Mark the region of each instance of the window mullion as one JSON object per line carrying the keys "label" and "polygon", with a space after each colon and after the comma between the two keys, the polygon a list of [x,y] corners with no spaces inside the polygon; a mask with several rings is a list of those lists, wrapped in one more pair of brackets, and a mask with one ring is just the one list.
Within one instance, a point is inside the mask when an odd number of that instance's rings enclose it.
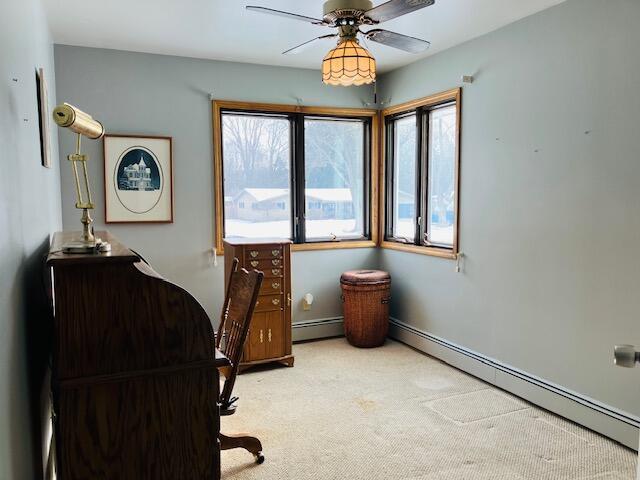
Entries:
{"label": "window mullion", "polygon": [[419,108],[416,112],[416,172],[415,213],[415,233],[414,242],[417,246],[422,244],[422,236],[423,226],[425,222],[423,216],[423,175],[422,162],[423,127],[423,112]]}
{"label": "window mullion", "polygon": [[293,128],[293,169],[294,175],[292,175],[293,186],[292,190],[293,200],[294,243],[303,243],[306,241],[305,220],[305,183],[304,150],[304,114],[295,114],[292,116]]}
{"label": "window mullion", "polygon": [[393,238],[394,226],[394,183],[395,163],[396,159],[394,158],[395,132],[394,121],[387,121],[385,126],[386,130],[385,155],[386,160],[385,165],[385,189],[386,193],[385,212],[385,217],[386,221],[385,232],[386,237],[390,239]]}
{"label": "window mullion", "polygon": [[421,154],[420,161],[422,173],[421,178],[422,186],[420,200],[422,220],[419,235],[419,245],[426,245],[428,242],[428,229],[429,221],[428,217],[429,213],[430,194],[429,189],[429,143],[429,117],[430,113],[428,109],[421,109],[421,120],[420,124],[421,132]]}
{"label": "window mullion", "polygon": [[371,206],[372,195],[371,186],[372,188],[371,175],[371,142],[372,124],[370,120],[363,122],[362,127],[364,129],[363,136],[363,159],[364,163],[363,168],[363,185],[362,189],[363,193],[363,237],[370,239],[372,238],[371,226],[371,209],[377,207],[372,205]]}

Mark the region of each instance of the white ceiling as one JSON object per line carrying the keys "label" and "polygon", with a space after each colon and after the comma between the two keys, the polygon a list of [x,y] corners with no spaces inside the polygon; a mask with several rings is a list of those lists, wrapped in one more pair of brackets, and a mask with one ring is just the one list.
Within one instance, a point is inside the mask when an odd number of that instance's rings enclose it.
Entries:
{"label": "white ceiling", "polygon": [[[284,18],[245,11],[245,5],[258,5],[321,18],[323,0],[68,0],[44,0],[55,43],[262,64],[318,69],[323,56],[335,43],[333,39],[323,40],[298,55],[281,55],[282,51],[317,36],[332,33],[332,29]],[[474,38],[563,1],[559,0],[437,0],[435,5],[382,24],[382,28],[432,41],[431,49],[420,55],[414,55],[371,42],[367,45],[378,62],[379,72],[388,71]],[[384,0],[374,0],[374,5],[379,5]]]}

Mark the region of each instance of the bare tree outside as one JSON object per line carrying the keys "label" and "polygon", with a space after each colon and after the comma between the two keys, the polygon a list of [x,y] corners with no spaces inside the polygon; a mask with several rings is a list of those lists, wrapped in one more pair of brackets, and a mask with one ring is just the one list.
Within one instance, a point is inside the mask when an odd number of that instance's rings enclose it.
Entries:
{"label": "bare tree outside", "polygon": [[278,117],[258,117],[246,115],[238,115],[226,114],[223,118],[223,143],[225,195],[235,195],[248,186],[261,187],[289,188],[289,119]]}
{"label": "bare tree outside", "polygon": [[257,116],[238,114],[223,114],[222,119],[224,206],[225,218],[225,237],[276,237],[289,238],[291,234],[290,186],[291,182],[290,161],[290,121],[284,116]]}
{"label": "bare tree outside", "polygon": [[337,220],[350,220],[351,222],[334,223],[332,231],[321,232],[323,237],[347,237],[352,236],[361,238],[364,234],[364,133],[365,125],[362,121],[340,120],[308,119],[305,123],[305,159],[307,199],[307,223],[314,222],[313,209],[309,207],[316,189],[329,189],[338,197],[341,190],[348,190],[350,202],[342,202],[343,209],[338,208],[333,216]]}

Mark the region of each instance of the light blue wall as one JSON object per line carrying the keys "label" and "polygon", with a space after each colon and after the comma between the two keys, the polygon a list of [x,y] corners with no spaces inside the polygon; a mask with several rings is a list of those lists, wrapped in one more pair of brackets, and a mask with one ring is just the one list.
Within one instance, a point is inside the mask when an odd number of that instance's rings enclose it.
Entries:
{"label": "light blue wall", "polygon": [[0,12],[0,413],[0,479],[5,480],[40,478],[42,467],[39,416],[46,417],[48,412],[39,410],[39,401],[48,346],[46,309],[43,303],[42,274],[42,256],[48,249],[49,234],[61,228],[60,182],[57,137],[52,128],[51,149],[53,166],[50,170],[41,166],[35,74],[37,68],[44,68],[49,90],[50,109],[55,105],[55,91],[53,49],[40,0],[21,0],[1,3]]}
{"label": "light blue wall", "polygon": [[[223,292],[223,262],[214,268],[209,253],[214,243],[214,189],[210,92],[218,99],[293,104],[299,101],[305,105],[363,107],[363,102],[371,100],[371,88],[339,88],[322,85],[319,71],[275,67],[56,45],[55,49],[58,98],[91,113],[104,124],[108,133],[173,136],[175,222],[168,225],[109,225],[108,229],[128,245],[143,254],[159,273],[188,289],[205,307],[213,319],[218,319]],[[339,275],[343,269],[370,267],[378,261],[374,249],[294,253],[292,261],[294,321],[340,316]],[[102,141],[84,141],[83,148],[90,156],[90,175],[98,205],[94,215],[96,228],[104,228],[103,201],[104,197]],[[78,229],[80,214],[74,207],[73,183],[69,172],[63,170],[62,179],[64,229]],[[60,131],[61,157],[75,148],[70,132]],[[317,300],[310,312],[302,312],[301,297],[308,292],[313,293]]]}
{"label": "light blue wall", "polygon": [[460,241],[466,257],[463,274],[455,274],[453,261],[386,250],[381,255],[381,266],[394,276],[392,315],[412,325],[627,412],[640,416],[640,384],[636,375],[612,365],[612,346],[617,343],[640,343],[640,179],[640,54],[640,3],[636,0],[571,0],[482,37],[381,77],[381,96],[395,104],[459,86],[461,75],[475,75],[475,83],[464,87],[462,117]]}

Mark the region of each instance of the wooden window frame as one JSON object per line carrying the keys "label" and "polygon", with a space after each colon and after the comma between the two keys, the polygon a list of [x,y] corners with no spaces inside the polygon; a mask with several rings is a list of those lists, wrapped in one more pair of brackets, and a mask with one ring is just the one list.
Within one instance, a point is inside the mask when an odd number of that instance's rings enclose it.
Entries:
{"label": "wooden window frame", "polygon": [[[461,129],[462,91],[461,87],[404,103],[382,110],[380,122],[381,159],[379,188],[380,192],[379,215],[380,220],[379,243],[380,247],[390,249],[451,259],[456,259],[459,252],[459,214],[460,194],[459,190],[460,180],[460,147]],[[454,235],[452,248],[422,245],[397,241],[388,238],[388,219],[390,215],[386,177],[389,166],[387,144],[387,123],[394,117],[404,114],[436,108],[454,102],[456,106],[456,148],[454,172],[455,176],[454,213],[454,219],[453,223]],[[418,134],[417,142],[419,146],[418,159],[418,164],[427,165],[422,159],[426,159],[428,147]],[[427,172],[421,167],[419,169],[422,181],[426,181]],[[425,211],[425,199],[420,196],[417,200]]]}
{"label": "wooden window frame", "polygon": [[[214,200],[215,210],[214,229],[215,247],[218,254],[223,254],[224,210],[222,134],[222,125],[221,116],[224,111],[235,111],[247,113],[261,113],[284,114],[288,115],[299,114],[312,116],[346,118],[366,118],[371,124],[370,132],[369,173],[369,201],[365,208],[369,225],[370,239],[360,240],[351,240],[321,241],[306,243],[295,243],[291,246],[293,251],[303,251],[333,249],[360,248],[369,248],[378,246],[380,230],[378,208],[374,208],[379,202],[380,129],[379,124],[380,117],[377,110],[366,109],[331,107],[311,107],[294,105],[258,103],[220,100],[212,100],[213,157],[214,165]],[[293,194],[299,197],[305,194],[299,192]],[[291,171],[292,177],[296,177],[296,171]],[[293,148],[297,147],[294,142]]]}

